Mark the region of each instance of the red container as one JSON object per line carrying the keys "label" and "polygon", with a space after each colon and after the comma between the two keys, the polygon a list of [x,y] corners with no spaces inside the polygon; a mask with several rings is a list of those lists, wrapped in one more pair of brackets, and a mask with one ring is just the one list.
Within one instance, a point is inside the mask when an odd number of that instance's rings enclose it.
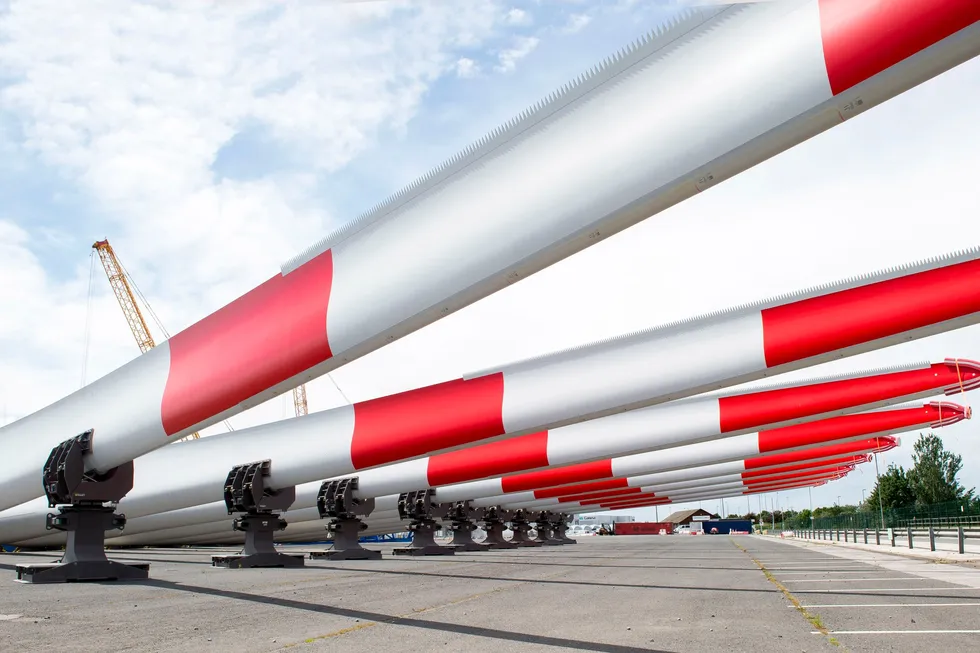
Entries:
{"label": "red container", "polygon": [[666,534],[672,534],[672,523],[654,522],[614,522],[614,531],[615,535],[653,535],[660,534],[661,530]]}

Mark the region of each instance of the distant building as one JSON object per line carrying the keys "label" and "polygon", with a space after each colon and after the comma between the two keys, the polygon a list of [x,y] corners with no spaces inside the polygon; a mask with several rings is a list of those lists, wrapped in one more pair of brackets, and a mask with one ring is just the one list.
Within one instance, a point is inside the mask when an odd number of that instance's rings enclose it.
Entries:
{"label": "distant building", "polygon": [[689,525],[698,518],[697,521],[712,519],[719,519],[719,516],[702,509],[678,511],[671,514],[662,521],[671,523],[677,526],[684,526]]}
{"label": "distant building", "polygon": [[635,522],[635,517],[627,515],[611,515],[605,514],[603,515],[575,515],[572,523],[582,525],[592,525],[611,524],[617,522]]}

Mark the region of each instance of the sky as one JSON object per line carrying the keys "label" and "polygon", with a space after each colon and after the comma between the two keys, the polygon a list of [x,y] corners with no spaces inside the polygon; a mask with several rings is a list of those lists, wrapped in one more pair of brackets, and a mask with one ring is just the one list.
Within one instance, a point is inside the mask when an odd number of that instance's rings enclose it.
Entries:
{"label": "sky", "polygon": [[[281,263],[680,10],[683,2],[552,0],[194,3],[100,0],[83,3],[0,1],[0,426],[35,411],[122,365],[140,353],[90,247],[107,237],[169,333],[178,332],[277,273]],[[522,358],[980,244],[980,196],[976,176],[980,137],[974,113],[980,102],[980,60],[973,60],[683,203],[307,385],[311,412],[408,389]],[[973,327],[786,375],[797,378],[954,356],[980,360],[980,329]],[[963,484],[980,487],[980,419],[940,430],[948,448],[964,456]],[[874,465],[864,465],[844,480],[813,490],[814,506],[857,502],[874,484]],[[292,415],[289,393],[229,420],[238,429]],[[879,462],[908,465],[914,432]],[[810,505],[806,490],[779,494],[780,505],[798,509]],[[217,424],[203,434],[224,432]]]}

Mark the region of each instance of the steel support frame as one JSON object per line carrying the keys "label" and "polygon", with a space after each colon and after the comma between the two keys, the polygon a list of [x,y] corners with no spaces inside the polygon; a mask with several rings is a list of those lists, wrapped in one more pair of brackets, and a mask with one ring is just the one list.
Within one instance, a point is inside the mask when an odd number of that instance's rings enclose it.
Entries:
{"label": "steel support frame", "polygon": [[568,537],[566,533],[569,525],[572,520],[572,516],[562,513],[552,513],[551,523],[552,527],[552,538],[563,544],[576,544],[577,540]]}
{"label": "steel support frame", "polygon": [[448,513],[446,519],[450,520],[453,538],[449,545],[458,551],[475,552],[489,550],[489,545],[485,543],[479,543],[473,540],[473,533],[478,527],[476,521],[483,519],[486,513],[486,509],[472,507],[470,500],[453,503]]}
{"label": "steel support frame", "polygon": [[439,520],[446,518],[450,512],[453,504],[440,504],[433,501],[435,491],[431,489],[425,489],[401,494],[398,503],[399,516],[403,519],[410,520],[408,529],[412,534],[412,541],[409,546],[394,549],[393,554],[398,555],[427,556],[438,555],[455,555],[456,548],[452,546],[443,546],[436,543],[434,537],[436,531],[440,529]]}
{"label": "steel support frame", "polygon": [[375,507],[375,499],[359,499],[354,495],[358,487],[358,477],[349,477],[340,479],[324,481],[321,485],[317,498],[317,506],[320,517],[328,520],[326,528],[333,542],[332,546],[329,550],[311,552],[308,556],[312,559],[328,559],[332,561],[361,560],[377,560],[382,558],[381,551],[364,548],[359,541],[361,532],[368,528],[362,518],[370,515]]}
{"label": "steel support frame", "polygon": [[245,544],[241,553],[234,555],[212,556],[212,566],[232,569],[255,568],[304,567],[304,555],[283,554],[275,549],[274,539],[275,533],[286,528],[288,524],[279,514],[288,509],[296,499],[295,486],[276,489],[266,487],[265,481],[272,465],[270,459],[234,466],[227,476],[224,491],[225,503],[229,514],[245,513],[233,521],[233,529],[245,533]]}
{"label": "steel support frame", "polygon": [[485,509],[483,520],[483,527],[487,534],[484,544],[490,549],[509,549],[518,548],[519,544],[504,538],[503,533],[506,528],[507,523],[513,518],[514,511],[501,508],[500,506],[492,506]]}
{"label": "steel support frame", "polygon": [[539,543],[544,546],[560,546],[564,543],[555,537],[554,514],[548,511],[541,511],[533,514],[532,518],[535,525],[536,537],[532,540]]}
{"label": "steel support frame", "polygon": [[16,581],[33,584],[148,579],[149,563],[126,563],[107,559],[105,551],[105,532],[109,530],[122,530],[126,523],[125,515],[115,513],[116,504],[133,488],[134,466],[131,461],[102,473],[86,472],[84,456],[91,451],[94,431],[90,429],[77,436],[64,441],[52,449],[42,471],[42,480],[50,508],[58,507],[58,514],[49,513],[46,517],[46,529],[64,531],[67,535],[65,552],[61,559],[53,563],[33,563],[16,565]]}
{"label": "steel support frame", "polygon": [[510,521],[513,535],[512,536],[511,542],[521,547],[537,547],[542,546],[542,543],[531,538],[529,534],[531,527],[530,522],[533,518],[531,514],[526,510],[522,509],[517,509],[514,513]]}

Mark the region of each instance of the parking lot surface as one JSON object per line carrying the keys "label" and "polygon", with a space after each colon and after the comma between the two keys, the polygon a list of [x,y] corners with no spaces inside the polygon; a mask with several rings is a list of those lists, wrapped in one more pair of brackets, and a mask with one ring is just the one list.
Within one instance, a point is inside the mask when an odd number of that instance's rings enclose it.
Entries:
{"label": "parking lot surface", "polygon": [[[383,560],[341,563],[308,561],[303,569],[226,570],[209,565],[214,549],[143,549],[111,552],[113,558],[151,562],[149,582],[26,586],[14,581],[16,563],[51,559],[51,553],[0,555],[0,650],[5,651],[357,651],[393,647],[400,651],[596,651],[618,653],[641,651],[978,651],[980,640],[980,569],[886,556],[881,560],[859,559],[863,551],[841,551],[757,536],[672,536],[583,537],[575,545],[485,552],[418,559],[386,555]],[[290,552],[316,548],[290,546]]]}
{"label": "parking lot surface", "polygon": [[945,560],[918,559],[890,552],[838,547],[810,541],[783,541],[756,537],[747,548],[778,584],[793,596],[803,611],[816,616],[821,628],[814,628],[814,634],[822,632],[854,651],[921,651],[934,648],[949,651],[967,651],[980,649],[980,570],[972,564],[958,564]]}

